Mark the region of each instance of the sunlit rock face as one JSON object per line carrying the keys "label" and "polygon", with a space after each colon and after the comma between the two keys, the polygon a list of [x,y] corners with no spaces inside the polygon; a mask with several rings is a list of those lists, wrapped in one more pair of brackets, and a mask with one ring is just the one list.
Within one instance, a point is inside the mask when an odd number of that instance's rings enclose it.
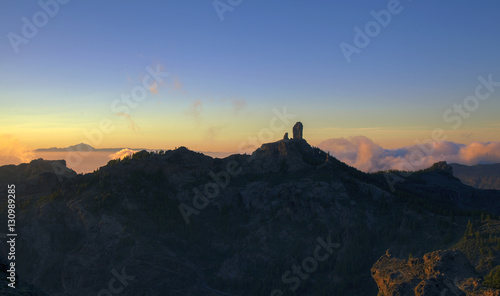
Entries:
{"label": "sunlit rock face", "polygon": [[298,122],[294,125],[293,130],[293,139],[303,139],[303,124],[300,122]]}

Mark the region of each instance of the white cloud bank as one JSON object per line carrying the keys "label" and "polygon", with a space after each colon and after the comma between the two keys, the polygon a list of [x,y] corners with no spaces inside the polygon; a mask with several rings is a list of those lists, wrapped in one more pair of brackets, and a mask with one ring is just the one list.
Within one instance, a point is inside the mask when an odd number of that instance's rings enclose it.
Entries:
{"label": "white cloud bank", "polygon": [[130,156],[137,152],[141,151],[139,150],[134,150],[126,148],[119,151],[110,155],[109,156],[110,159],[122,159],[126,157],[126,156]]}
{"label": "white cloud bank", "polygon": [[353,167],[365,172],[373,172],[393,169],[413,171],[426,168],[439,161],[445,161],[449,163],[456,163],[468,165],[483,164],[500,163],[500,142],[474,142],[467,145],[450,142],[431,142],[409,146],[398,149],[385,149],[380,146],[367,137],[360,136],[345,138],[334,138],[323,141],[318,146],[321,150],[328,151],[333,156]]}

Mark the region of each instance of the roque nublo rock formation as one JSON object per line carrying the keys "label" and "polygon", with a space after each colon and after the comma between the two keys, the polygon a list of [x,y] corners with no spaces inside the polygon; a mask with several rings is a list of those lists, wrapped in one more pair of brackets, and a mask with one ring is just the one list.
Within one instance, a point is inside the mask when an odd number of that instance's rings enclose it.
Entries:
{"label": "roque nublo rock formation", "polygon": [[303,139],[303,124],[300,122],[298,122],[294,125],[293,130],[293,139]]}

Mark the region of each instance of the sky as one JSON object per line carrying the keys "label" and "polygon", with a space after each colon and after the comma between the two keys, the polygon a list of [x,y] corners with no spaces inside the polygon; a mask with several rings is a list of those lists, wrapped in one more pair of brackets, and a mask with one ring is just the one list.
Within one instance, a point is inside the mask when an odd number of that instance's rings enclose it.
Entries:
{"label": "sky", "polygon": [[[304,136],[311,145],[333,147],[328,140],[342,139],[357,145],[363,136],[384,149],[399,149],[427,139],[446,141],[459,145],[500,142],[500,38],[500,1],[363,0],[315,1],[282,0],[150,1],[45,0],[37,1],[0,1],[0,120],[1,154],[47,147],[65,147],[83,142],[98,148],[113,147],[168,149],[184,146],[197,151],[232,152],[280,139],[298,120],[304,124]],[[432,137],[437,128],[441,137]]]}

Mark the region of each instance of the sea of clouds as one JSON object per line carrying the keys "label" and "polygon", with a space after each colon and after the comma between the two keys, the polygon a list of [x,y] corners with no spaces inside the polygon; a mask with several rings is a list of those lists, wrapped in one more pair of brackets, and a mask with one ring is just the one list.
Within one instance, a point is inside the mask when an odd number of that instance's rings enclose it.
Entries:
{"label": "sea of clouds", "polygon": [[473,142],[468,145],[445,141],[441,142],[430,142],[423,144],[409,146],[397,149],[384,149],[370,139],[364,136],[355,136],[347,138],[334,138],[323,141],[317,146],[321,149],[330,153],[331,155],[353,167],[365,172],[372,172],[389,170],[393,169],[402,170],[417,170],[427,168],[439,161],[445,161],[449,163],[456,163],[468,165],[500,163],[500,142]]}

